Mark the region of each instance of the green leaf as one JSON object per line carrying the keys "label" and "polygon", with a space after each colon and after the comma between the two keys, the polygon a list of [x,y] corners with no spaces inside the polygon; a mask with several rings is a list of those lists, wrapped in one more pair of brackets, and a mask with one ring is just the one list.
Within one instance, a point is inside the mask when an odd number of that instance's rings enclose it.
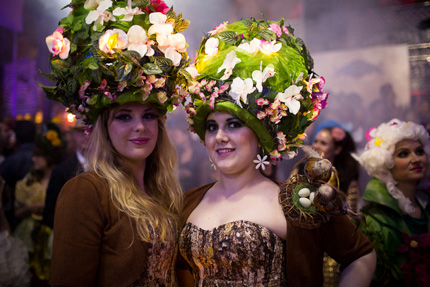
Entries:
{"label": "green leaf", "polygon": [[190,23],[191,22],[187,20],[182,18],[182,13],[180,13],[176,18],[175,22],[174,31],[178,33],[185,31],[188,27]]}
{"label": "green leaf", "polygon": [[76,79],[72,78],[68,78],[67,81],[67,90],[68,94],[75,94],[78,90],[78,83]]}
{"label": "green leaf", "polygon": [[72,30],[75,31],[79,31],[82,27],[82,22],[80,21],[78,21],[73,25]]}
{"label": "green leaf", "polygon": [[224,31],[218,34],[219,39],[220,39],[226,43],[230,45],[234,45],[235,44],[237,39],[236,38],[236,33],[232,31]]}
{"label": "green leaf", "polygon": [[263,40],[267,41],[271,41],[276,40],[277,37],[275,32],[265,29],[258,32],[258,36],[259,34]]}
{"label": "green leaf", "polygon": [[167,73],[171,70],[173,66],[173,62],[169,59],[164,57],[155,57],[155,63],[163,72]]}
{"label": "green leaf", "polygon": [[184,69],[180,69],[180,71],[179,72],[185,77],[187,81],[192,82],[193,80],[193,79],[191,75],[188,71]]}
{"label": "green leaf", "polygon": [[248,27],[251,27],[252,25],[252,21],[251,21],[247,19],[242,19],[241,22]]}
{"label": "green leaf", "polygon": [[141,2],[142,2],[144,6],[150,6],[151,1],[149,0],[141,0]]}
{"label": "green leaf", "polygon": [[131,50],[127,50],[122,53],[123,56],[128,60],[139,66],[140,64],[139,62],[141,58],[140,54],[138,52]]}
{"label": "green leaf", "polygon": [[132,68],[133,67],[131,63],[126,63],[119,65],[117,68],[117,73],[118,81],[124,81],[126,76],[131,72]]}
{"label": "green leaf", "polygon": [[147,63],[143,65],[143,69],[144,73],[148,75],[157,74],[161,74],[163,72],[156,64],[152,63]]}
{"label": "green leaf", "polygon": [[93,105],[97,103],[98,95],[94,95],[89,99],[88,104],[89,105]]}
{"label": "green leaf", "polygon": [[43,70],[38,69],[39,73],[44,77],[50,81],[52,82],[56,82],[57,81],[57,77],[51,73],[52,74],[47,74],[42,71]]}

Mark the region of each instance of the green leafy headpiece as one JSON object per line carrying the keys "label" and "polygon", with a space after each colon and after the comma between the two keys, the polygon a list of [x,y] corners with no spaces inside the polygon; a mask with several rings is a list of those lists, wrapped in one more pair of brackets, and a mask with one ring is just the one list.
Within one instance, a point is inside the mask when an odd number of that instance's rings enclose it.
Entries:
{"label": "green leafy headpiece", "polygon": [[204,38],[198,51],[195,63],[186,69],[192,83],[189,87],[190,97],[185,104],[190,130],[195,131],[204,141],[206,116],[213,111],[226,111],[235,115],[255,132],[266,153],[270,155],[272,162],[276,162],[284,155],[290,158],[295,155],[296,148],[302,141],[305,129],[317,118],[321,109],[325,108],[328,94],[323,90],[324,80],[313,72],[313,60],[301,39],[293,37],[293,28],[284,26],[284,18],[280,21],[254,20],[244,19],[230,24],[226,22],[219,25]]}
{"label": "green leafy headpiece", "polygon": [[50,74],[43,74],[52,81],[57,82],[55,86],[42,86],[48,98],[62,103],[89,127],[96,119],[101,110],[115,103],[122,104],[129,102],[151,103],[157,106],[162,114],[172,110],[181,103],[186,94],[183,68],[187,63],[188,57],[186,51],[187,44],[184,36],[180,33],[188,27],[189,21],[183,19],[181,14],[177,15],[161,0],[85,0],[74,0],[67,6],[73,9],[71,13],[60,21],[57,30],[45,39],[51,54],[50,62],[52,70]]}

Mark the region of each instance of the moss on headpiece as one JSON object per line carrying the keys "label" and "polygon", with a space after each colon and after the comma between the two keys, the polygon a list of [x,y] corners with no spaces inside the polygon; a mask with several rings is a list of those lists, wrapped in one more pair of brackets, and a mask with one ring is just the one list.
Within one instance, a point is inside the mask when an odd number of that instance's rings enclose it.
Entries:
{"label": "moss on headpiece", "polygon": [[187,44],[182,33],[188,27],[189,22],[173,12],[162,0],[125,0],[121,1],[111,0],[72,0],[68,7],[73,9],[68,16],[60,20],[59,26],[55,32],[46,38],[48,48],[52,54],[50,60],[52,72],[44,75],[50,80],[57,83],[54,87],[41,85],[49,99],[60,102],[69,108],[69,112],[74,114],[88,125],[93,124],[101,110],[115,103],[122,104],[130,102],[153,103],[163,113],[173,110],[185,98],[185,80],[182,75],[184,66],[188,64],[188,57],[186,51]]}
{"label": "moss on headpiece", "polygon": [[318,116],[321,109],[325,108],[328,94],[322,90],[324,79],[313,72],[313,61],[302,40],[293,36],[293,28],[284,26],[284,18],[280,21],[252,20],[244,19],[231,24],[223,23],[207,34],[202,42],[193,65],[187,68],[189,79],[192,83],[189,87],[191,100],[185,107],[189,116],[188,121],[191,130],[196,132],[204,141],[205,129],[204,123],[208,114],[214,110],[227,111],[235,115],[255,132],[260,142],[273,161],[279,160],[283,154],[293,157],[296,146],[301,143],[304,131]]}

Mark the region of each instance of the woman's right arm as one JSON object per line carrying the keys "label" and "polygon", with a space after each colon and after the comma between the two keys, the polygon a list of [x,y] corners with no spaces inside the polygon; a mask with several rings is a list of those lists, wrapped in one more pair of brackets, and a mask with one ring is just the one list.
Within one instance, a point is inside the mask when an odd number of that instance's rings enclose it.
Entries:
{"label": "woman's right arm", "polygon": [[100,200],[97,188],[92,181],[85,177],[80,176],[68,181],[61,191],[56,205],[54,223],[54,237],[50,284],[55,285],[78,286],[95,286],[99,264],[100,251],[104,225],[104,218]]}

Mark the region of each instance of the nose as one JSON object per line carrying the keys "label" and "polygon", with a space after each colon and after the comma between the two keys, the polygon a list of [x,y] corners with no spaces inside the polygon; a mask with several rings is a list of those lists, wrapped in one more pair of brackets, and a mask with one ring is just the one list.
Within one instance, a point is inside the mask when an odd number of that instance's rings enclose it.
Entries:
{"label": "nose", "polygon": [[136,121],[135,126],[135,130],[136,132],[140,132],[145,130],[145,125],[143,120],[139,119],[137,120]]}
{"label": "nose", "polygon": [[411,155],[411,161],[415,163],[420,162],[421,160],[420,156],[418,155],[414,152],[412,152]]}
{"label": "nose", "polygon": [[224,131],[224,130],[220,128],[221,129],[218,129],[216,136],[216,141],[219,143],[224,142],[228,142],[229,139],[227,135]]}

